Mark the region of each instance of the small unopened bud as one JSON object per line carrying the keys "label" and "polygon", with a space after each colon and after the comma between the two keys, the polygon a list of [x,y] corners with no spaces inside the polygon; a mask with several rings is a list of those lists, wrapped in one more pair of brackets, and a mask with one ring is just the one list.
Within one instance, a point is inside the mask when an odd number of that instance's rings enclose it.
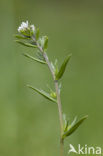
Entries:
{"label": "small unopened bud", "polygon": [[53,92],[49,95],[51,95],[51,97],[56,98],[57,96],[55,92]]}

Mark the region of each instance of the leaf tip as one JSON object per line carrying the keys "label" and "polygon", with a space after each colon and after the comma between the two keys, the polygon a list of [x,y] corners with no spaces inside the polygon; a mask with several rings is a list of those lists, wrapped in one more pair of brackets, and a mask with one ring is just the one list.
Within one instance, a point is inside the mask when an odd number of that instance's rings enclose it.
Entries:
{"label": "leaf tip", "polygon": [[88,119],[88,117],[90,116],[86,115],[82,118],[87,119]]}
{"label": "leaf tip", "polygon": [[26,87],[31,88],[31,86],[27,84]]}

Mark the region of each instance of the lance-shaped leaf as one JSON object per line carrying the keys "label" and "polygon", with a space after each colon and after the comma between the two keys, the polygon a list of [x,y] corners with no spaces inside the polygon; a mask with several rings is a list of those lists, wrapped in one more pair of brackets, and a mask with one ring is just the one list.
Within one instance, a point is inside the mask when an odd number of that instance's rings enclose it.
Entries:
{"label": "lance-shaped leaf", "polygon": [[15,35],[14,36],[18,39],[30,39],[30,37],[17,34]]}
{"label": "lance-shaped leaf", "polygon": [[72,55],[71,54],[67,56],[64,60],[63,64],[61,66],[59,71],[56,75],[56,80],[59,80],[63,75],[65,71],[67,65]]}
{"label": "lance-shaped leaf", "polygon": [[23,42],[19,40],[16,40],[16,42],[27,47],[29,47],[36,48],[37,46],[38,45],[34,45],[30,43]]}
{"label": "lance-shaped leaf", "polygon": [[41,46],[44,51],[46,51],[48,46],[48,37],[46,36],[41,36],[43,37],[39,38],[38,42],[40,46]]}
{"label": "lance-shaped leaf", "polygon": [[50,94],[42,90],[40,90],[29,85],[28,86],[28,87],[35,91],[47,99],[53,102],[57,103],[57,100],[51,97]]}
{"label": "lance-shaped leaf", "polygon": [[77,118],[76,116],[70,125],[68,125],[67,130],[67,131],[72,127],[74,126],[77,120]]}
{"label": "lance-shaped leaf", "polygon": [[64,139],[72,134],[83,122],[85,120],[89,117],[87,116],[85,116],[78,121],[78,122],[68,129],[68,131],[64,132],[63,136],[61,137]]}
{"label": "lance-shaped leaf", "polygon": [[39,37],[39,32],[40,34],[39,29],[40,28],[36,28],[35,36],[37,41]]}
{"label": "lance-shaped leaf", "polygon": [[48,46],[48,37],[46,35],[44,38],[44,48],[42,49],[47,50]]}
{"label": "lance-shaped leaf", "polygon": [[40,63],[42,64],[46,64],[46,62],[42,60],[35,58],[34,57],[27,54],[23,54],[24,56],[30,59]]}
{"label": "lance-shaped leaf", "polygon": [[64,129],[63,127],[65,133],[65,130],[66,132],[69,124],[69,120],[66,119],[66,115],[64,113],[63,116],[63,125]]}

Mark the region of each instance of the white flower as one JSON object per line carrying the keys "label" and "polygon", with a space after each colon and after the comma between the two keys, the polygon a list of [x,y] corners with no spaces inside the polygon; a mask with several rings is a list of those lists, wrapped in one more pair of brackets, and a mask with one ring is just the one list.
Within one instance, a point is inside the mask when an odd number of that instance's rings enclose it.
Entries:
{"label": "white flower", "polygon": [[36,29],[34,25],[30,25],[27,20],[26,22],[22,22],[18,29],[18,32],[25,36],[29,36],[30,37],[35,33]]}
{"label": "white flower", "polygon": [[29,28],[28,21],[24,22],[22,22],[20,27],[18,28],[18,32],[22,32]]}

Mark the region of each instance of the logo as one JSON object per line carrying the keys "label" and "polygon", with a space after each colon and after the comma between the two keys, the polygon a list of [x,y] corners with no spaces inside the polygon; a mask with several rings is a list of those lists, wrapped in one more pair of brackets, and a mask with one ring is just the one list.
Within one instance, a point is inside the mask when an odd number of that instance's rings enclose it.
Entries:
{"label": "logo", "polygon": [[96,154],[97,155],[101,155],[102,153],[102,151],[101,147],[90,147],[86,145],[85,146],[81,146],[79,143],[76,149],[71,143],[69,146],[69,149],[68,154],[72,153],[79,154],[83,154],[92,155]]}

